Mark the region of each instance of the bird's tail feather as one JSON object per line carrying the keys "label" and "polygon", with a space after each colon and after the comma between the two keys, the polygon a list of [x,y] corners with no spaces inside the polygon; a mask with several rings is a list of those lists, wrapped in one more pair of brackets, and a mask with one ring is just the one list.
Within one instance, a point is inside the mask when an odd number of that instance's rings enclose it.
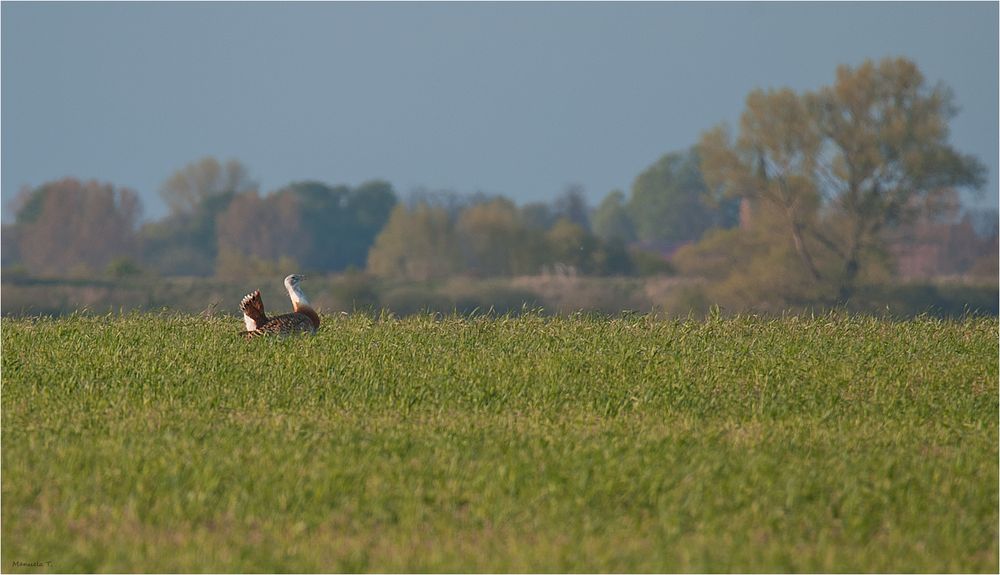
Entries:
{"label": "bird's tail feather", "polygon": [[267,322],[267,317],[265,313],[263,304],[259,290],[255,290],[245,296],[241,302],[240,309],[245,315],[253,320],[257,326],[261,326]]}

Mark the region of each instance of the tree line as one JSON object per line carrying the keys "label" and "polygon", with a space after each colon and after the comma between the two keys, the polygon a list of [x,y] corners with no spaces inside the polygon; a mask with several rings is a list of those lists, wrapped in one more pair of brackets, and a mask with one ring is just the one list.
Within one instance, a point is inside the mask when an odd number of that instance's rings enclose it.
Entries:
{"label": "tree line", "polygon": [[606,275],[677,273],[706,280],[709,298],[737,305],[748,302],[848,302],[863,285],[892,279],[912,254],[904,247],[944,236],[947,249],[934,257],[952,263],[951,273],[996,273],[996,240],[975,233],[959,216],[958,189],[982,190],[985,166],[948,145],[948,123],[957,111],[947,86],[928,84],[914,63],[901,58],[838,68],[833,84],[815,91],[757,90],[749,94],[737,129],[718,125],[688,149],[667,154],[637,176],[628,192],[614,189],[593,209],[579,186],[569,186],[553,202],[518,205],[505,197],[419,191],[401,199],[390,183],[377,179],[354,186],[298,181],[264,194],[241,162],[207,157],[179,169],[159,189],[170,213],[160,220],[142,223],[138,193],[111,184],[64,179],[23,190],[16,200],[14,223],[3,226],[3,266],[48,276],[157,274],[232,278],[295,271],[333,273],[355,268],[388,280],[428,281],[459,274],[494,277],[555,273]]}
{"label": "tree line", "polygon": [[171,211],[160,220],[140,224],[140,204],[137,192],[105,183],[63,179],[22,191],[17,199],[15,224],[5,227],[4,266],[20,266],[35,275],[59,277],[111,273],[115,275],[150,273],[165,276],[208,276],[236,278],[290,271],[333,273],[350,269],[367,270],[379,278],[424,281],[460,274],[482,277],[528,275],[546,272],[588,275],[626,275],[668,271],[670,266],[649,249],[695,239],[711,227],[729,227],[736,223],[732,201],[714,207],[700,201],[707,195],[695,151],[668,154],[638,177],[629,198],[616,189],[595,209],[587,205],[583,188],[571,185],[550,203],[536,202],[520,206],[502,196],[418,190],[401,200],[389,182],[373,180],[354,187],[312,181],[292,183],[263,195],[241,162],[206,157],[181,168],[165,182],[159,192]]}

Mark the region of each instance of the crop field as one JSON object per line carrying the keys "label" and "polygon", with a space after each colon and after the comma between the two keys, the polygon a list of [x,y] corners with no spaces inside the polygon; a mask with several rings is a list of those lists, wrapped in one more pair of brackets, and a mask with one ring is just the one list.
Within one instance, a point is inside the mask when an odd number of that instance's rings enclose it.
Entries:
{"label": "crop field", "polygon": [[329,316],[316,338],[241,340],[237,318],[138,314],[2,320],[2,570],[8,572],[220,572],[401,571],[414,572],[887,571],[998,572],[998,320],[986,319],[893,321],[836,315],[806,318],[712,317],[704,321],[627,317],[553,317]]}

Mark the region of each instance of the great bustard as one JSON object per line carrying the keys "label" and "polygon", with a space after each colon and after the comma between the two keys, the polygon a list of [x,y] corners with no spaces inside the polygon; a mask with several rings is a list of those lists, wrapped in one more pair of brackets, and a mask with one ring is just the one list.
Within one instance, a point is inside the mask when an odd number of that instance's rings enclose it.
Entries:
{"label": "great bustard", "polygon": [[284,285],[288,292],[293,306],[293,312],[269,318],[265,313],[260,291],[256,290],[245,296],[241,302],[240,309],[243,313],[246,331],[241,333],[247,340],[262,335],[289,335],[299,333],[315,334],[320,324],[320,318],[316,311],[312,308],[300,287],[300,283],[305,277],[293,273],[285,278]]}

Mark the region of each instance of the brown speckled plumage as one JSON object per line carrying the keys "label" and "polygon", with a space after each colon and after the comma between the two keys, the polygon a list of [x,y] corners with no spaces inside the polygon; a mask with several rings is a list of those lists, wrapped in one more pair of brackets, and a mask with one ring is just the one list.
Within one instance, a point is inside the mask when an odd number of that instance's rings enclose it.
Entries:
{"label": "brown speckled plumage", "polygon": [[304,333],[315,334],[316,328],[313,321],[306,313],[295,313],[285,314],[273,317],[253,331],[243,332],[246,339],[250,339],[265,335],[278,335],[282,336],[300,333]]}

